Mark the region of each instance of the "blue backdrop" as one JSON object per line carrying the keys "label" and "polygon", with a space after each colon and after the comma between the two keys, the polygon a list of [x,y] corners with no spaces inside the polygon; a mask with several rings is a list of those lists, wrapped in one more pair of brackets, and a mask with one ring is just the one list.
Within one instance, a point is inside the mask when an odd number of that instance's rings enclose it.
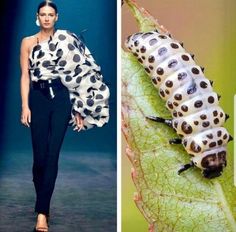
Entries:
{"label": "blue backdrop", "polygon": [[[67,29],[80,35],[81,31],[87,30],[83,34],[86,44],[92,53],[96,61],[102,68],[102,73],[105,81],[110,88],[111,93],[110,104],[110,119],[109,124],[102,128],[97,128],[79,133],[72,131],[72,128],[68,128],[67,134],[63,145],[63,149],[71,150],[106,153],[113,156],[116,160],[116,1],[109,0],[101,0],[97,1],[89,0],[74,0],[66,1],[58,0],[54,2],[58,5],[59,19],[55,28],[62,29]],[[1,103],[3,111],[1,123],[2,132],[1,135],[1,141],[2,149],[7,150],[27,150],[31,149],[30,133],[29,129],[24,127],[20,123],[21,104],[19,88],[20,84],[20,71],[19,58],[20,44],[23,37],[37,33],[38,28],[35,24],[37,5],[42,1],[22,0],[21,1],[5,2],[4,16],[1,21],[1,31],[4,31],[3,43],[1,43],[1,48],[4,53],[4,72],[1,77],[3,85],[1,83]]]}

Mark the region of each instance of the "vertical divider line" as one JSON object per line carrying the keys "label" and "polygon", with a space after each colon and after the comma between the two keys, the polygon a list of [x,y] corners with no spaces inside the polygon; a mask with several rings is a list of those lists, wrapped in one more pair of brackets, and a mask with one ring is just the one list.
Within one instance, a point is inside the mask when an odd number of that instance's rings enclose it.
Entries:
{"label": "vertical divider line", "polygon": [[121,68],[121,0],[117,0],[117,232],[121,232],[122,223],[121,216],[121,202],[122,198],[121,193],[121,175],[122,171],[121,164],[121,117]]}
{"label": "vertical divider line", "polygon": [[[236,187],[236,139],[235,139],[234,140],[234,154],[233,158],[234,162],[234,184]],[[233,120],[234,128],[234,137],[233,135],[234,139],[236,134],[236,121],[235,123],[236,119],[236,95],[234,95],[234,122]]]}

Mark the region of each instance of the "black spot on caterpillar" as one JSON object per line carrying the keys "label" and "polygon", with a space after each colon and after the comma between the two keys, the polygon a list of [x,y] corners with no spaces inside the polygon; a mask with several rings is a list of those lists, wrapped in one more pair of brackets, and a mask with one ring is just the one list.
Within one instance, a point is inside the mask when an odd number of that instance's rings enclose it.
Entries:
{"label": "black spot on caterpillar", "polygon": [[186,52],[182,44],[175,40],[168,34],[160,33],[156,30],[143,33],[136,33],[128,37],[125,44],[143,66],[145,70],[151,78],[153,85],[158,88],[160,97],[166,101],[166,106],[170,111],[172,115],[173,119],[164,119],[159,117],[149,116],[147,118],[154,121],[164,123],[172,127],[182,138],[180,139],[171,139],[169,143],[174,144],[182,143],[185,149],[192,157],[190,163],[183,165],[178,172],[179,174],[191,167],[195,166],[201,169],[204,177],[208,178],[212,178],[220,176],[227,164],[226,157],[227,152],[226,147],[227,143],[232,139],[227,130],[223,126],[224,122],[227,120],[228,116],[219,105],[219,95],[212,90],[212,82],[205,77],[203,71],[205,69],[197,65],[194,60],[194,56]]}

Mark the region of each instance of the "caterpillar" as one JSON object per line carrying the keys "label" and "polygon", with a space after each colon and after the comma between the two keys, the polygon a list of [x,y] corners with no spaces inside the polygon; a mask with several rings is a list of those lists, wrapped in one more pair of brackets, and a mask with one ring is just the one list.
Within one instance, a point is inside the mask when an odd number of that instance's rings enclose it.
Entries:
{"label": "caterpillar", "polygon": [[183,44],[173,39],[170,34],[157,32],[158,30],[146,32],[140,32],[129,36],[125,42],[127,49],[136,57],[150,77],[153,84],[159,91],[160,97],[166,101],[166,106],[171,113],[172,119],[165,119],[160,117],[150,116],[146,116],[146,118],[157,122],[164,123],[174,129],[180,137],[169,140],[170,144],[182,144],[185,149],[191,156],[190,163],[182,165],[178,172],[178,174],[192,167],[196,166],[202,170],[202,175],[206,178],[214,178],[220,176],[227,164],[226,156],[227,152],[226,145],[233,138],[223,126],[224,123],[229,117],[219,105],[220,95],[213,91],[212,86],[213,82],[207,79],[204,75],[204,68],[197,65],[194,60],[194,55],[187,53],[184,48]]}

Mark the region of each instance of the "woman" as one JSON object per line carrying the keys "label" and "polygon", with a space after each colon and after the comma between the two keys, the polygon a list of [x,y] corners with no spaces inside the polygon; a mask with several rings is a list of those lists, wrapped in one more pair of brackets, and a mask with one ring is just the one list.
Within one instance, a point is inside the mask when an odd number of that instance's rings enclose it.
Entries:
{"label": "woman", "polygon": [[33,151],[33,178],[36,194],[35,212],[37,212],[37,222],[35,228],[36,231],[48,231],[48,221],[51,198],[54,188],[58,170],[58,162],[59,154],[68,123],[74,127],[74,130],[89,129],[95,126],[101,127],[108,122],[109,116],[109,109],[108,105],[109,91],[108,87],[102,82],[102,76],[100,73],[100,68],[95,62],[88,49],[75,34],[69,32],[64,30],[55,30],[54,26],[58,18],[57,8],[55,4],[48,1],[44,1],[39,4],[37,12],[37,19],[36,24],[40,26],[40,30],[37,34],[22,39],[20,60],[21,64],[21,90],[22,106],[21,123],[31,128],[31,132]]}

